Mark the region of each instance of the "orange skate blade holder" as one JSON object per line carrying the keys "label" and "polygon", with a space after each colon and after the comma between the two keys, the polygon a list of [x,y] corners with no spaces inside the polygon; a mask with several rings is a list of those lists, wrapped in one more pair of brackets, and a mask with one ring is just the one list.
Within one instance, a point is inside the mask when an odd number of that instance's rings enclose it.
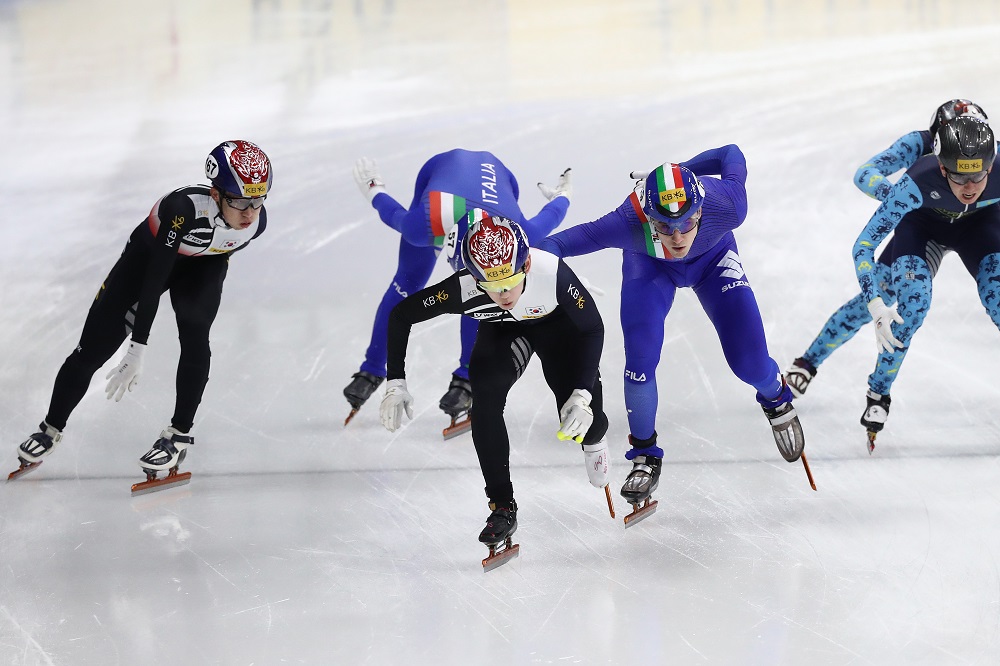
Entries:
{"label": "orange skate blade holder", "polygon": [[608,506],[608,508],[611,518],[614,519],[616,515],[615,513],[613,501],[611,494],[609,485],[607,483],[604,487],[605,494]]}
{"label": "orange skate blade holder", "polygon": [[627,528],[637,523],[655,513],[658,502],[647,497],[641,507],[639,504],[632,504],[633,509],[631,513],[624,517],[625,528]]}
{"label": "orange skate blade holder", "polygon": [[451,424],[442,430],[443,439],[448,440],[463,434],[471,430],[471,422],[470,417],[467,412],[464,419],[457,421],[455,417],[452,417]]}
{"label": "orange skate blade holder", "polygon": [[133,484],[131,490],[132,497],[176,486],[185,485],[190,482],[192,472],[177,473],[176,469],[171,469],[167,476],[159,479],[153,478],[147,478],[147,481]]}
{"label": "orange skate blade holder", "polygon": [[503,549],[497,550],[501,544],[494,544],[489,546],[490,555],[482,561],[484,573],[491,571],[505,564],[509,561],[518,557],[519,553],[519,544],[512,544],[512,537],[508,537],[502,545]]}
{"label": "orange skate blade holder", "polygon": [[807,478],[812,489],[812,490],[816,491],[817,489],[812,473],[804,452],[800,456],[803,466],[807,475]]}
{"label": "orange skate blade holder", "polygon": [[33,471],[42,464],[43,461],[38,461],[33,463],[29,462],[21,462],[19,468],[8,475],[8,482],[27,474]]}

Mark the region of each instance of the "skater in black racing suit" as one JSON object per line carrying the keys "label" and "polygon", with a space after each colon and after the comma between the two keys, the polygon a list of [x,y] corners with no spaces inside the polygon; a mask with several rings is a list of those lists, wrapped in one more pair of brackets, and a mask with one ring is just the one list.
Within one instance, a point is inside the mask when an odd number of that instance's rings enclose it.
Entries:
{"label": "skater in black racing suit", "polygon": [[567,264],[550,253],[529,249],[526,236],[517,223],[499,216],[487,218],[470,227],[462,246],[465,269],[402,300],[390,314],[388,334],[387,388],[381,407],[382,422],[391,432],[399,428],[404,410],[412,419],[412,398],[406,388],[404,364],[411,325],[446,313],[461,314],[479,320],[481,326],[471,355],[469,371],[474,407],[470,412],[473,438],[492,511],[479,541],[496,545],[516,530],[516,508],[509,466],[510,444],[503,414],[509,391],[525,369],[533,353],[539,356],[546,381],[555,397],[561,423],[557,437],[581,442],[591,483],[603,489],[607,482],[607,427],[598,366],[603,346],[604,330],[602,319],[588,291]]}
{"label": "skater in black racing suit", "polygon": [[177,322],[180,350],[176,379],[176,403],[170,426],[163,431],[151,450],[139,460],[141,468],[155,472],[178,466],[193,438],[189,434],[208,379],[211,354],[208,335],[219,308],[230,255],[264,232],[268,218],[263,203],[270,189],[272,174],[269,158],[258,146],[246,141],[231,141],[218,145],[206,159],[206,174],[213,185],[199,185],[180,188],[162,197],[131,234],[121,255],[100,287],[86,319],[80,341],[58,371],[48,411],[38,431],[21,444],[18,453],[23,468],[49,454],[59,440],[70,416],[87,391],[93,374],[115,353],[130,334],[131,338],[120,364],[108,374],[107,397],[118,401],[136,387],[149,334],[163,292],[168,291]]}

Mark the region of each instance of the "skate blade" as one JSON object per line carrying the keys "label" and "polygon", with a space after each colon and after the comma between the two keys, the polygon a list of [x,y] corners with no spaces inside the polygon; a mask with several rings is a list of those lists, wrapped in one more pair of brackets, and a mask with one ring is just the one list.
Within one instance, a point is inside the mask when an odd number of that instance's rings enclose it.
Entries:
{"label": "skate blade", "polygon": [[873,431],[867,431],[867,444],[869,455],[873,454],[875,447],[875,441],[877,433]]}
{"label": "skate blade", "polygon": [[192,474],[191,472],[171,474],[163,478],[150,480],[138,483],[132,485],[131,494],[133,497],[176,486],[185,485],[190,482]]}
{"label": "skate blade", "polygon": [[804,452],[799,455],[801,460],[807,476],[808,481],[813,491],[817,491],[817,489],[811,470]]}
{"label": "skate blade", "polygon": [[501,566],[509,561],[519,556],[519,544],[514,544],[505,548],[482,560],[482,564],[484,573],[491,571]]}
{"label": "skate blade", "polygon": [[658,502],[654,500],[647,499],[641,507],[637,504],[633,504],[633,511],[624,518],[625,527],[628,528],[643,520],[653,514],[656,510]]}
{"label": "skate blade", "polygon": [[33,471],[42,464],[42,461],[32,463],[28,462],[22,462],[20,468],[10,473],[7,480],[10,481],[25,475]]}
{"label": "skate blade", "polygon": [[471,430],[471,421],[469,416],[466,416],[463,420],[459,421],[452,419],[452,423],[449,427],[444,428],[442,432],[445,441],[463,434]]}
{"label": "skate blade", "polygon": [[348,424],[358,412],[360,408],[352,408],[351,412],[349,414],[345,420],[344,422],[344,426],[347,426]]}

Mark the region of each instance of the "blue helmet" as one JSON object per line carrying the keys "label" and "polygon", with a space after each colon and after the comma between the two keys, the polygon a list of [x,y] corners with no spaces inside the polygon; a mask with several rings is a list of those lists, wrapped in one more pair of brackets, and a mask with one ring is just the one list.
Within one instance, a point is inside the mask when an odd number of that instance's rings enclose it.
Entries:
{"label": "blue helmet", "polygon": [[214,187],[221,192],[241,198],[257,198],[266,197],[270,190],[273,178],[271,163],[266,154],[255,144],[248,141],[236,140],[223,142],[213,149],[207,158],[205,166],[206,175]]}
{"label": "blue helmet", "polygon": [[685,167],[672,163],[665,163],[648,174],[644,187],[643,210],[647,218],[666,225],[673,229],[681,228],[684,233],[684,223],[697,211],[701,208],[705,198],[705,188],[695,174]]}
{"label": "blue helmet", "polygon": [[473,224],[466,233],[462,246],[462,256],[465,266],[481,286],[488,285],[490,291],[504,291],[518,285],[525,277],[523,272],[529,256],[529,246],[527,237],[520,225],[510,219],[499,216],[490,216]]}
{"label": "blue helmet", "polygon": [[941,105],[935,112],[931,119],[930,130],[932,136],[936,136],[940,128],[959,116],[969,115],[980,118],[985,121],[989,121],[987,115],[979,105],[967,99],[953,99]]}

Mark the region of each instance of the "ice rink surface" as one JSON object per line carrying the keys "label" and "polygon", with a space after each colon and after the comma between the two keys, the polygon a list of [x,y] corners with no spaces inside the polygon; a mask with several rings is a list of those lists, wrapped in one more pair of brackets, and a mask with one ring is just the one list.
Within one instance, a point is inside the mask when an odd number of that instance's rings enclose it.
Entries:
{"label": "ice rink surface", "polygon": [[[16,469],[16,447],[44,416],[56,370],[76,343],[90,301],[130,233],[156,199],[176,187],[201,182],[207,152],[223,139],[250,138],[268,151],[276,170],[267,233],[234,257],[213,336],[212,378],[196,422],[188,486],[132,499],[128,486],[141,478],[136,461],[168,423],[177,353],[176,326],[165,302],[153,328],[142,385],[119,404],[105,401],[100,371],[56,451],[36,473],[0,487],[0,664],[824,664],[995,664],[1000,662],[1000,440],[997,333],[959,259],[947,257],[936,280],[934,306],[893,389],[892,415],[872,457],[858,421],[875,352],[870,327],[827,361],[799,408],[818,492],[809,489],[801,466],[781,460],[753,392],[730,373],[713,330],[691,292],[682,290],[666,323],[657,428],[667,455],[654,516],[629,529],[609,517],[602,494],[588,485],[579,450],[555,439],[556,408],[534,361],[507,406],[521,558],[484,575],[477,535],[488,512],[470,436],[441,441],[445,418],[436,406],[458,356],[458,319],[445,317],[415,328],[407,364],[417,417],[394,435],[381,428],[374,398],[346,429],[343,389],[362,359],[378,300],[394,274],[397,240],[357,191],[349,170],[360,155],[378,159],[390,193],[407,205],[418,168],[430,155],[456,147],[492,150],[519,176],[522,209],[531,216],[545,201],[534,186],[572,166],[575,190],[565,227],[592,220],[619,205],[632,188],[627,174],[733,142],[749,161],[750,213],[736,240],[763,314],[771,353],[782,368],[803,352],[831,311],[858,291],[849,251],[876,205],[850,183],[855,167],[904,133],[924,127],[944,100],[967,96],[1000,118],[1000,3],[906,0],[620,0],[248,1],[0,0],[0,173],[4,202],[0,224],[0,465]],[[609,250],[568,262],[606,294],[597,299],[607,326],[603,371],[616,490],[627,473],[618,251]]]}

